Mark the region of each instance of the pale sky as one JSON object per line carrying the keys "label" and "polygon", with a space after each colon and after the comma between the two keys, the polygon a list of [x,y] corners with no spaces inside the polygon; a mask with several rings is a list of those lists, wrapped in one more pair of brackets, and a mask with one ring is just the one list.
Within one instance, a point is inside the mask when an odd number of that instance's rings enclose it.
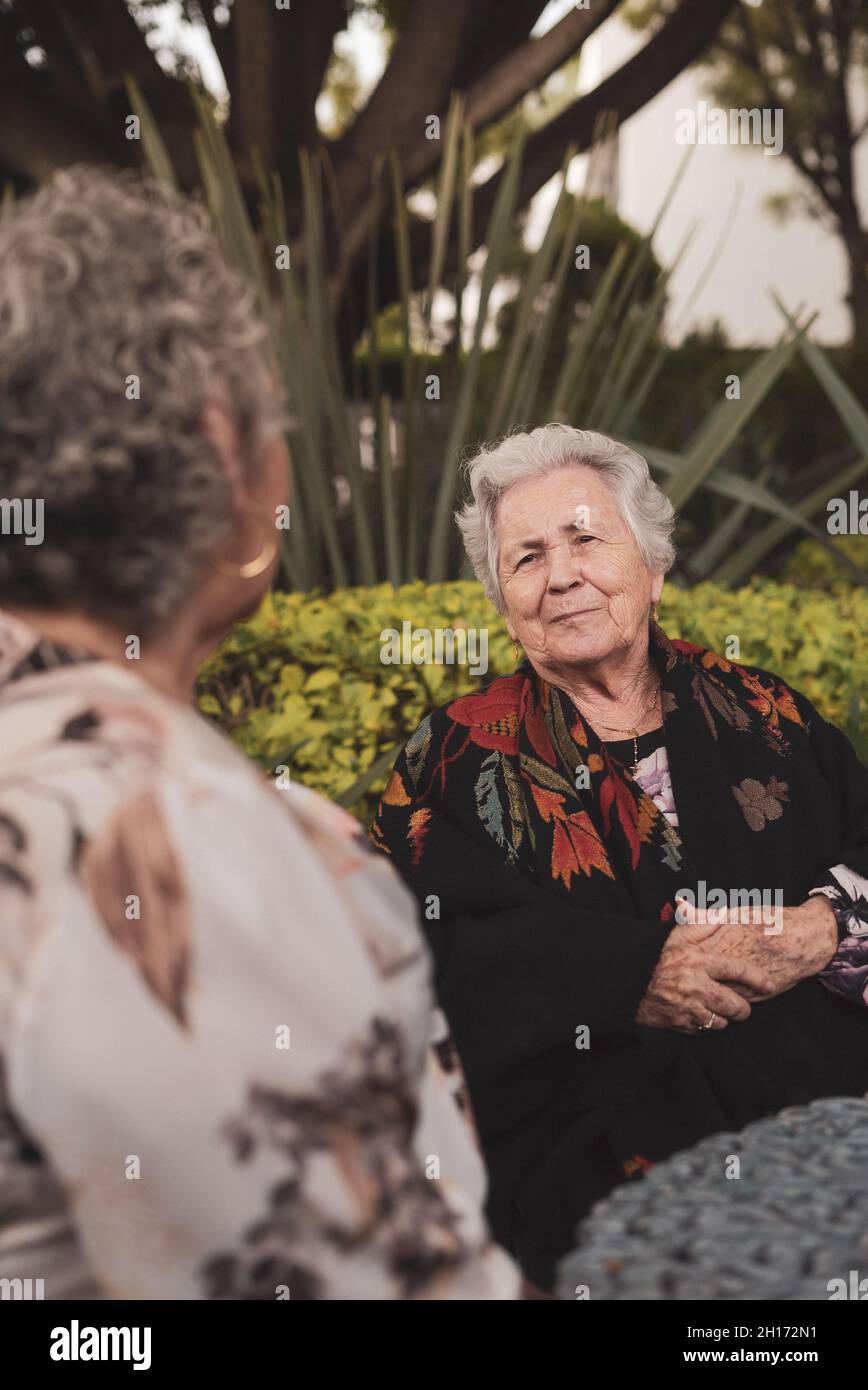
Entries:
{"label": "pale sky", "polygon": [[[834,342],[847,338],[846,265],[838,238],[806,216],[790,216],[782,224],[763,208],[768,196],[799,187],[799,179],[786,157],[767,156],[758,147],[697,145],[675,200],[660,230],[656,251],[663,261],[672,256],[692,222],[701,219],[701,230],[672,282],[673,320],[680,320],[685,302],[726,221],[740,187],[740,199],[725,250],[681,331],[721,318],[731,339],[738,344],[769,341],[780,334],[783,321],[768,295],[772,286],[791,309],[801,304],[820,313],[812,333],[819,341]],[[703,71],[685,72],[622,127],[619,213],[629,222],[646,231],[685,151],[674,139],[676,111],[709,99]],[[613,17],[595,38],[603,74],[618,66],[642,40]],[[857,174],[863,221],[868,221],[868,139],[863,139],[857,153]]]}
{"label": "pale sky", "polygon": [[[767,343],[779,336],[783,323],[768,293],[773,287],[790,308],[801,305],[820,312],[813,331],[819,341],[835,343],[847,337],[845,260],[838,240],[819,224],[803,216],[790,216],[781,224],[762,207],[767,196],[798,187],[798,178],[785,158],[767,156],[757,147],[697,144],[675,200],[659,230],[654,250],[664,265],[675,254],[690,226],[699,220],[700,228],[671,285],[668,334],[675,342],[694,327],[705,328],[720,318],[731,340],[738,345]],[[684,73],[621,128],[619,215],[639,229],[647,232],[685,152],[675,139],[676,112],[708,98],[701,71]],[[613,15],[583,48],[580,89],[593,87],[644,41]],[[372,20],[355,16],[347,32],[338,36],[338,43],[352,53],[366,87],[375,83],[384,63],[383,43]],[[180,23],[177,0],[169,0],[165,7],[163,34],[168,42],[182,42],[201,64],[204,78],[215,92],[221,90],[222,76],[204,29],[195,31]],[[730,218],[732,224],[714,271],[692,307],[688,301]],[[868,137],[858,150],[857,173],[863,209],[868,208]],[[552,0],[536,28],[538,33],[557,21],[571,6],[572,0]],[[544,190],[538,198],[538,215],[531,223],[531,234],[543,215],[552,190]],[[581,186],[586,161],[577,159],[571,185]]]}

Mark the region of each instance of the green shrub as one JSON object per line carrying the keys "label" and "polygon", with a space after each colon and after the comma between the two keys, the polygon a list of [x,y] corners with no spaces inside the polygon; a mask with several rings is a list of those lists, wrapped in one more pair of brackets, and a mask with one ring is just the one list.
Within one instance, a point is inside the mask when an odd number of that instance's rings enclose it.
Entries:
{"label": "green shrub", "polygon": [[[248,755],[270,771],[284,763],[294,778],[341,802],[366,822],[371,818],[394,755],[428,710],[516,668],[504,623],[474,581],[429,585],[420,581],[395,589],[387,584],[346,589],[327,596],[272,593],[252,620],[237,627],[200,673],[199,705]],[[854,697],[862,702],[851,737],[868,736],[868,592],[856,589],[831,595],[755,578],[750,585],[733,592],[705,582],[688,591],[666,586],[660,608],[661,623],[671,637],[681,637],[780,675],[815,703],[823,715],[846,728]],[[488,672],[474,677],[465,666],[382,664],[380,632],[406,622],[431,630],[462,627],[488,630]],[[738,655],[726,642],[731,636],[739,639]]]}
{"label": "green shrub", "polygon": [[[836,594],[845,594],[852,588],[853,582],[844,566],[838,563],[825,547],[814,540],[810,539],[799,542],[781,569],[780,578],[783,582]],[[860,535],[830,536],[830,543],[861,568],[868,570],[868,536]]]}

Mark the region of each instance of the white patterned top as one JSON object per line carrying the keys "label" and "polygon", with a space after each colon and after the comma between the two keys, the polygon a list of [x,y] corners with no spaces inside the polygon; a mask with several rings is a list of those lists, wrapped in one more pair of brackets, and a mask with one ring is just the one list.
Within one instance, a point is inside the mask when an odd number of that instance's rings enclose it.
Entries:
{"label": "white patterned top", "polygon": [[158,694],[133,672],[40,643],[31,630],[0,615],[0,1279],[44,1279],[44,1295],[131,1298],[513,1299],[521,1286],[515,1263],[491,1241],[482,1213],[486,1184],[480,1154],[430,1044],[435,1028],[429,958],[409,893],[351,816],[299,785],[280,791],[198,715]]}

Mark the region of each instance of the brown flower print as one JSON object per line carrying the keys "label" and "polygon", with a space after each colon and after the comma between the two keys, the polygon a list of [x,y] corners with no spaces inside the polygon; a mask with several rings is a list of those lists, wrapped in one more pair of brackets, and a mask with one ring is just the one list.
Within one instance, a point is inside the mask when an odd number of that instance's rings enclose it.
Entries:
{"label": "brown flower print", "polygon": [[[115,944],[135,961],[148,988],[166,1006],[183,1028],[187,1026],[185,999],[190,976],[191,934],[189,902],[178,859],[154,793],[148,789],[120,805],[99,838],[89,841],[82,857],[81,878]],[[129,894],[139,897],[141,919],[128,920],[125,909]]]}
{"label": "brown flower print", "polygon": [[773,775],[766,786],[756,779],[749,777],[731,788],[750,828],[756,831],[763,830],[767,822],[779,819],[783,812],[783,802],[789,801],[788,786]]}
{"label": "brown flower print", "polygon": [[[395,1297],[412,1298],[429,1292],[439,1278],[460,1266],[467,1253],[457,1213],[447,1205],[437,1182],[427,1179],[409,1141],[417,1117],[409,1085],[402,1037],[392,1021],[375,1015],[365,1036],[353,1041],[341,1066],[321,1073],[314,1090],[300,1094],[252,1084],[244,1112],[225,1127],[237,1163],[247,1163],[265,1151],[278,1166],[273,1186],[263,1194],[263,1206],[233,1247],[211,1253],[200,1270],[208,1299],[274,1299],[276,1285],[289,1284],[292,1299],[317,1299],[325,1290],[316,1266],[329,1267],[324,1252],[344,1259],[369,1240],[394,1279]],[[351,1205],[323,1200],[329,1171],[341,1177],[353,1200]]]}

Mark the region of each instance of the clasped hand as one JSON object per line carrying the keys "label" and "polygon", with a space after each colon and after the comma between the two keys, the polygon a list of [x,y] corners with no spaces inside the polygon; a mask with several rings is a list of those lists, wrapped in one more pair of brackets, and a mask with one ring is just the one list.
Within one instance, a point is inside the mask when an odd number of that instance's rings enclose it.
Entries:
{"label": "clasped hand", "polygon": [[639,1024],[691,1033],[709,1026],[716,1031],[750,1016],[752,1004],[776,996],[823,969],[837,951],[837,926],[827,898],[818,894],[797,907],[777,909],[780,917],[771,931],[761,908],[699,909],[685,900],[678,901],[680,923],[670,933],[635,1017]]}

